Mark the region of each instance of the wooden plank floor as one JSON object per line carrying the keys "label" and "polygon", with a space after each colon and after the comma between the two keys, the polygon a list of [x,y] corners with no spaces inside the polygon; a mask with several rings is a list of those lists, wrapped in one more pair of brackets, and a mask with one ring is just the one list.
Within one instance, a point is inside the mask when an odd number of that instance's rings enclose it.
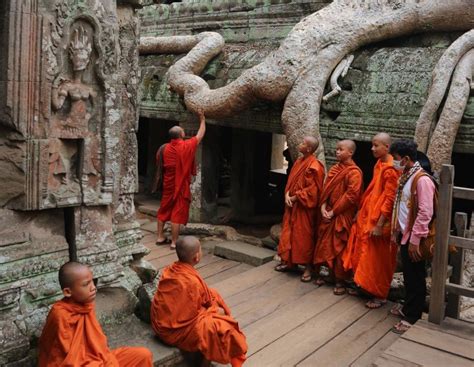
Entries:
{"label": "wooden plank floor", "polygon": [[[247,366],[289,366],[293,365],[310,366],[318,365],[333,366],[357,366],[370,365],[398,336],[389,331],[397,319],[388,316],[388,306],[372,311],[366,308],[363,300],[349,296],[334,296],[330,287],[317,288],[311,283],[303,283],[299,281],[299,275],[290,273],[278,273],[273,270],[275,263],[271,262],[259,267],[255,267],[220,258],[204,251],[204,256],[197,268],[206,281],[218,290],[225,299],[246,335],[249,348]],[[144,258],[160,269],[176,260],[175,252],[167,246],[158,246],[154,244],[155,234],[144,231],[145,236],[142,242],[152,251]],[[207,243],[202,243],[205,250]]]}
{"label": "wooden plank floor", "polygon": [[375,362],[373,366],[454,366],[458,367],[469,366],[474,366],[474,325],[457,320],[447,319],[440,325],[431,324],[424,320],[420,320],[389,347],[385,351]]}
{"label": "wooden plank floor", "polygon": [[[277,264],[272,262],[256,267],[217,257],[210,253],[211,246],[203,242],[203,258],[197,268],[206,281],[219,291],[230,307],[240,326],[246,335],[249,348],[246,366],[386,366],[474,366],[474,328],[454,322],[447,322],[442,330],[424,321],[418,323],[401,337],[389,330],[399,320],[389,314],[390,304],[373,311],[365,307],[364,300],[347,295],[335,297],[331,287],[325,286],[318,288],[311,283],[301,283],[298,274],[274,272],[273,267]],[[175,252],[167,246],[155,246],[155,233],[145,231],[142,242],[152,251],[144,258],[160,269],[176,260]]]}

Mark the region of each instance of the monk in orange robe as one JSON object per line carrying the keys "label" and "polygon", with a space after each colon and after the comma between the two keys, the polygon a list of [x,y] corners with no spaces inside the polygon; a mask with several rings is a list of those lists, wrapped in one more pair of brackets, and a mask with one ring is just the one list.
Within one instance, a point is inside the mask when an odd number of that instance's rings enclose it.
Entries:
{"label": "monk in orange robe", "polygon": [[171,243],[170,247],[174,250],[179,234],[180,224],[187,224],[191,199],[190,183],[192,175],[196,175],[195,164],[195,155],[198,145],[204,137],[205,131],[205,118],[202,111],[199,111],[200,125],[197,134],[193,137],[187,140],[183,140],[185,136],[184,130],[178,126],[172,127],[169,131],[170,141],[164,148],[159,150],[157,154],[157,167],[162,167],[162,177],[163,183],[161,203],[157,215],[157,244],[165,244],[167,240],[164,235],[164,225],[166,221],[171,221]]}
{"label": "monk in orange robe", "polygon": [[293,166],[289,176],[285,190],[285,208],[278,250],[278,254],[281,259],[281,263],[275,267],[275,271],[287,271],[299,264],[305,266],[305,270],[301,278],[303,282],[311,281],[312,273],[312,260],[315,243],[316,214],[325,173],[324,166],[313,154],[318,147],[319,143],[315,137],[306,136],[297,149],[304,155],[297,159]]}
{"label": "monk in orange robe", "polygon": [[399,174],[393,166],[393,159],[389,152],[391,141],[390,136],[385,133],[378,133],[372,140],[372,150],[374,157],[378,159],[373,172],[373,178],[363,196],[357,218],[352,227],[348,245],[343,256],[345,270],[353,270],[355,283],[374,298],[365,304],[370,308],[378,308],[385,304],[396,265],[397,244],[391,242],[390,230],[392,210],[398,183]]}
{"label": "monk in orange robe", "polygon": [[49,313],[39,341],[39,367],[69,366],[124,367],[149,367],[153,365],[152,354],[148,349],[140,347],[123,347],[112,350],[108,349],[107,340],[96,318],[94,307],[96,292],[91,270],[85,265],[74,262],[68,262],[61,267],[59,273],[59,281],[63,292],[64,298],[53,305]]}
{"label": "monk in orange robe", "polygon": [[[325,181],[321,197],[321,221],[318,231],[318,240],[314,254],[314,263],[318,274],[321,265],[327,265],[335,282],[334,294],[343,295],[346,291],[346,281],[350,278],[350,274],[343,269],[342,254],[347,242],[352,224],[363,189],[363,179],[361,170],[354,162],[352,158],[356,148],[355,143],[351,140],[342,140],[336,144],[336,156],[338,163],[332,166]],[[325,281],[319,277],[314,283],[319,286],[323,285]]]}
{"label": "monk in orange robe", "polygon": [[153,329],[160,339],[166,343],[188,352],[200,352],[203,356],[203,366],[209,366],[211,361],[226,364],[230,363],[235,367],[243,364],[247,350],[246,338],[239,328],[238,323],[234,320],[228,307],[216,290],[209,288],[194,267],[200,260],[202,255],[200,241],[194,236],[185,236],[177,241],[176,251],[179,260],[163,270],[151,307],[151,321]]}

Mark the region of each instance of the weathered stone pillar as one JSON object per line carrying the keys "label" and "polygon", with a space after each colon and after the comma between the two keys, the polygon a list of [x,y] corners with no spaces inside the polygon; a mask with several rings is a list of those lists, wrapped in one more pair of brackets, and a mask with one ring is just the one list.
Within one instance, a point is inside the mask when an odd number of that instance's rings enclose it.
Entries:
{"label": "weathered stone pillar", "polygon": [[106,289],[121,289],[133,302],[140,280],[129,268],[130,262],[143,256],[147,250],[137,243],[140,237],[133,204],[133,195],[137,188],[136,152],[138,67],[138,24],[135,9],[141,1],[87,0],[24,0],[0,2],[0,160],[0,248],[0,366],[21,362],[31,364],[29,350],[31,341],[40,334],[50,304],[61,297],[57,276],[58,268],[72,256],[90,265],[98,279],[99,293]]}
{"label": "weathered stone pillar", "polygon": [[202,157],[201,168],[202,181],[201,186],[202,195],[201,198],[202,202],[201,209],[201,218],[203,222],[213,221],[217,216],[219,187],[220,169],[220,155],[219,128],[208,124],[205,136],[202,143],[201,156]]}
{"label": "weathered stone pillar", "polygon": [[[196,175],[192,177],[191,185],[190,189],[191,189],[192,200],[190,208],[189,217],[189,222],[203,222],[203,204],[202,181],[202,141],[197,149],[195,157],[196,171]],[[194,136],[197,132],[198,124],[191,118],[187,121],[180,122],[179,124],[184,130],[187,138]]]}
{"label": "weathered stone pillar", "polygon": [[285,148],[286,140],[286,139],[285,135],[281,134],[272,134],[272,147],[271,164],[271,168],[272,170],[277,169],[283,169],[284,167],[284,159],[283,152]]}

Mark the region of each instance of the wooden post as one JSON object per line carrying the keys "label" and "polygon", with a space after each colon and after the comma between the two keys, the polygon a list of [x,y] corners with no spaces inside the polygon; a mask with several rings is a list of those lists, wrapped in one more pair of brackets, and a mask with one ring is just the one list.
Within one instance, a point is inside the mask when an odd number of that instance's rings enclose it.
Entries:
{"label": "wooden post", "polygon": [[[456,253],[450,255],[449,263],[452,267],[452,274],[450,278],[450,283],[458,284],[462,284],[462,277],[464,261],[464,248],[458,247]],[[459,318],[460,304],[460,296],[456,294],[449,293],[448,298],[446,310],[446,315],[452,318]],[[461,237],[465,237],[466,233],[467,223],[467,213],[456,212],[454,218],[454,222],[456,229],[456,236]]]}
{"label": "wooden post", "polygon": [[433,323],[440,324],[444,318],[445,288],[447,275],[448,253],[448,242],[450,234],[451,211],[452,205],[452,195],[454,175],[454,166],[450,165],[443,165],[440,176],[439,196],[437,214],[435,248],[432,264],[432,281],[430,301],[429,316],[428,320]]}

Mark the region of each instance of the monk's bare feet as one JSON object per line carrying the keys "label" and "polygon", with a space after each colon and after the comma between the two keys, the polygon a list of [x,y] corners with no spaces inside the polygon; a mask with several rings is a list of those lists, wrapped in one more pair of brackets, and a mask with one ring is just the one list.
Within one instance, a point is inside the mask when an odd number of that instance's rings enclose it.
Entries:
{"label": "monk's bare feet", "polygon": [[281,263],[276,266],[275,266],[274,270],[278,272],[285,272],[290,270],[290,268],[287,263],[282,262]]}
{"label": "monk's bare feet", "polygon": [[163,238],[157,238],[156,243],[156,245],[163,245],[169,243],[169,239],[165,237],[161,237]]}
{"label": "monk's bare feet", "polygon": [[315,285],[319,287],[324,286],[322,285],[326,284],[325,279],[324,281],[323,277],[318,277],[314,282]]}
{"label": "monk's bare feet", "polygon": [[175,243],[171,243],[170,248],[170,250],[175,250],[176,248],[176,244]]}
{"label": "monk's bare feet", "polygon": [[344,295],[346,292],[346,288],[344,284],[339,282],[337,282],[333,290],[334,295]]}
{"label": "monk's bare feet", "polygon": [[370,309],[375,309],[379,308],[383,306],[387,303],[387,300],[385,299],[373,298],[366,303],[366,307]]}
{"label": "monk's bare feet", "polygon": [[312,279],[312,269],[308,267],[307,267],[302,275],[300,279],[303,282],[310,282]]}

